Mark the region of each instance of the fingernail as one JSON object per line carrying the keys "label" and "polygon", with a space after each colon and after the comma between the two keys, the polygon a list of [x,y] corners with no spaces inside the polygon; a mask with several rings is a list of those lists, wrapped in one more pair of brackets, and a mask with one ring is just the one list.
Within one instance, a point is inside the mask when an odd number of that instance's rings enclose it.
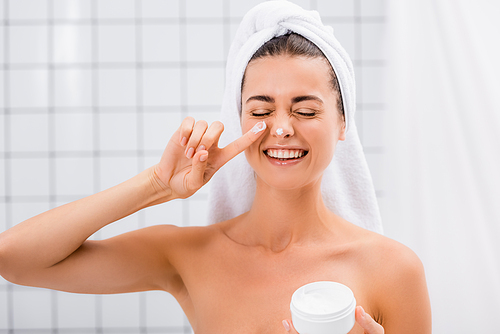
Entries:
{"label": "fingernail", "polygon": [[290,325],[289,325],[287,320],[283,320],[282,323],[286,331],[289,332],[290,330]]}
{"label": "fingernail", "polygon": [[192,158],[194,154],[194,148],[190,147],[187,152],[186,154],[187,158]]}
{"label": "fingernail", "polygon": [[186,137],[184,137],[182,138],[180,144],[181,142],[181,146],[185,146],[187,144],[188,140]]}
{"label": "fingernail", "polygon": [[208,154],[204,154],[200,156],[200,161],[203,162],[207,160],[208,156]]}
{"label": "fingernail", "polygon": [[256,134],[266,129],[266,123],[263,121],[262,121],[255,124],[251,131]]}
{"label": "fingernail", "polygon": [[200,151],[201,150],[205,150],[206,149],[204,145],[200,145],[196,150],[196,152]]}

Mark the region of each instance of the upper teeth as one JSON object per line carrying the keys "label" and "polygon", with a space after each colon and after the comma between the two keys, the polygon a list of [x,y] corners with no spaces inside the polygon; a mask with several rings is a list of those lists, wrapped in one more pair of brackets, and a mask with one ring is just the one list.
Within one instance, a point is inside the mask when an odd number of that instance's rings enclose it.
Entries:
{"label": "upper teeth", "polygon": [[298,150],[278,149],[280,150],[274,149],[268,149],[266,152],[267,155],[274,158],[284,159],[293,158],[297,158],[301,157],[305,154],[305,150]]}

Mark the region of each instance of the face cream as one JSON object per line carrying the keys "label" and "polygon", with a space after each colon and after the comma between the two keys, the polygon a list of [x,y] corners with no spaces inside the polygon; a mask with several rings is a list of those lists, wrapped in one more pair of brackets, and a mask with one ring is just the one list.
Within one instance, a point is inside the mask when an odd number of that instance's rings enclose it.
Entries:
{"label": "face cream", "polygon": [[352,292],[348,287],[340,283],[323,281],[321,282],[315,282],[302,286],[293,293],[290,306],[293,324],[298,333],[303,334],[346,334],[353,328],[355,321],[355,313],[356,301]]}

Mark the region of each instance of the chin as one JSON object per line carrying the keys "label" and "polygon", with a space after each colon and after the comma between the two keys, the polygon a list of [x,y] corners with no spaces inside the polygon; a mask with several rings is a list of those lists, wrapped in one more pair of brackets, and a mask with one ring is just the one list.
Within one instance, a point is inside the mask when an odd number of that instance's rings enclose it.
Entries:
{"label": "chin", "polygon": [[310,176],[305,176],[304,172],[300,173],[274,172],[264,171],[266,172],[258,172],[256,170],[257,182],[259,185],[259,182],[266,185],[268,187],[278,190],[287,190],[291,191],[295,190],[311,188],[317,184],[321,182],[321,178],[322,174],[314,178]]}

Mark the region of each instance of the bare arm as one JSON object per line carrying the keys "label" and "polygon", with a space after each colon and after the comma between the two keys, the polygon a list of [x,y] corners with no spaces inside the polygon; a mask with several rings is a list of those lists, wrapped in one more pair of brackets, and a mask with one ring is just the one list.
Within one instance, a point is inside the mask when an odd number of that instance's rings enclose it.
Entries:
{"label": "bare arm", "polygon": [[[175,235],[175,226],[160,226],[135,231],[102,241],[87,241],[88,237],[103,227],[148,206],[179,198],[188,198],[208,181],[220,167],[247,147],[262,134],[251,131],[223,149],[217,148],[218,140],[223,130],[222,124],[216,121],[209,129],[205,121],[195,123],[193,118],[186,118],[170,140],[159,164],[112,188],[51,210],[29,219],[0,234],[0,274],[14,283],[82,293],[114,293],[158,289],[175,290],[176,270],[170,265],[164,246],[165,240]],[[197,152],[189,150],[192,146]]]}
{"label": "bare arm", "polygon": [[[94,232],[111,223],[135,212],[158,200],[169,201],[168,195],[162,198],[152,185],[152,168],[121,184],[96,194],[40,214],[17,225],[0,235],[0,248],[1,252],[0,271],[5,278],[17,284],[45,287],[77,292],[103,292],[115,285],[118,274],[109,283],[97,284],[94,280],[103,273],[117,271],[122,264],[127,262],[136,267],[141,264],[127,261],[151,256],[151,247],[140,247],[138,239],[147,237],[147,231],[136,232],[116,238],[100,241],[86,241]],[[136,257],[131,259],[127,253],[131,250],[135,251]],[[148,288],[144,286],[129,286],[134,290]],[[134,243],[129,240],[135,235],[138,240]],[[93,284],[93,288],[87,291],[88,284]],[[126,275],[132,279],[131,275]]]}

